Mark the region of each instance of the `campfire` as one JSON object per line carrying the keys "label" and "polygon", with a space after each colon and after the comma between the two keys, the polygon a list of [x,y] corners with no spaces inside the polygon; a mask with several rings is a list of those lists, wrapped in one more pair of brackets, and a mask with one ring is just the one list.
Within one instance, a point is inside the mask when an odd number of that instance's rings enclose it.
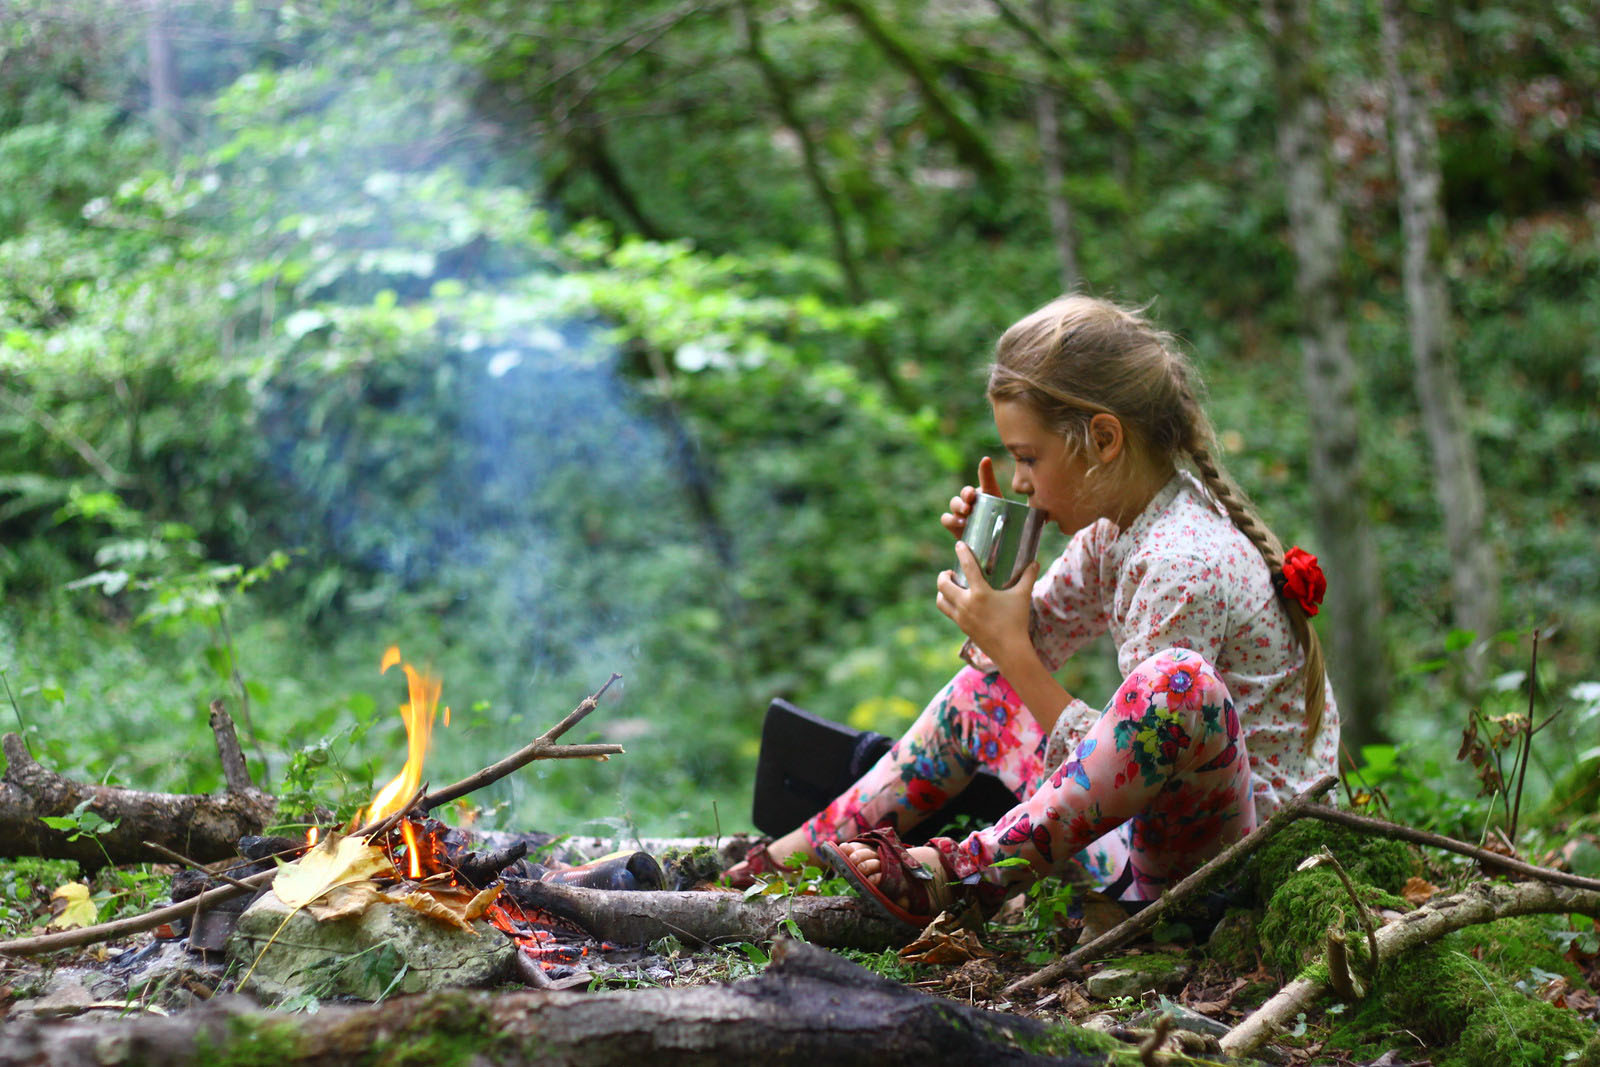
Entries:
{"label": "campfire", "polygon": [[[202,950],[221,950],[238,928],[239,936],[228,949],[252,970],[283,943],[283,933],[295,919],[293,949],[323,940],[315,924],[344,920],[342,932],[374,910],[397,909],[427,917],[431,923],[407,925],[408,936],[439,940],[446,931],[510,940],[514,971],[530,984],[544,986],[589,980],[579,967],[590,955],[618,948],[531,899],[532,887],[550,881],[581,885],[600,882],[618,888],[661,888],[661,872],[654,860],[642,853],[574,867],[529,859],[530,837],[499,848],[480,849],[472,835],[429,816],[426,811],[490,782],[529,760],[519,758],[536,748],[532,758],[567,755],[601,759],[621,750],[616,746],[555,746],[552,737],[582,717],[578,712],[527,750],[446,790],[428,794],[423,777],[424,764],[440,714],[441,678],[404,661],[397,646],[388,648],[381,659],[380,674],[400,666],[407,680],[407,698],[398,710],[406,729],[407,751],[403,767],[340,832],[310,827],[303,843],[263,837],[241,842],[241,852],[265,871],[267,863],[281,863],[271,880],[271,902],[252,905],[272,912],[274,928],[265,939],[244,915],[216,911],[197,917],[191,937]],[[188,878],[184,896],[205,889],[209,879]],[[385,933],[373,936],[394,948],[394,926],[380,922]],[[498,959],[506,955],[485,945],[483,955]],[[443,725],[449,725],[450,709],[442,711]],[[357,943],[356,953],[375,947]]]}

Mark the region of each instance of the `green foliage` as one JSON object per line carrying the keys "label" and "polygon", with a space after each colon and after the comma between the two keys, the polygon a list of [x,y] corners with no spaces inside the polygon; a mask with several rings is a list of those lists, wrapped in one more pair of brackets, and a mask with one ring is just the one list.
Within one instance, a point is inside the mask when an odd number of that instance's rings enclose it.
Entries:
{"label": "green foliage", "polygon": [[[619,669],[628,692],[583,728],[589,738],[625,734],[631,752],[610,764],[535,768],[477,798],[494,821],[701,833],[746,803],[760,709],[777,693],[862,726],[894,733],[954,669],[959,636],[927,603],[949,545],[933,518],[992,441],[980,367],[998,329],[1059,285],[1036,127],[1038,85],[1055,88],[1085,288],[1154,307],[1207,371],[1229,466],[1285,539],[1313,545],[1290,255],[1277,183],[1269,60],[1254,29],[1216,5],[1085,3],[1040,46],[988,7],[884,2],[880,12],[1006,168],[1000,180],[977,175],[903,67],[830,7],[749,4],[795,110],[783,114],[732,10],[649,3],[167,5],[180,47],[175,78],[183,143],[166,155],[151,131],[145,8],[18,0],[0,14],[0,588],[0,663],[29,745],[60,772],[163,789],[215,788],[205,706],[229,694],[257,766],[293,809],[352,808],[394,767],[399,728],[372,664],[390,641],[440,670],[457,724],[439,735],[430,777],[454,779],[506,753]],[[1428,55],[1438,65],[1456,344],[1515,628],[1559,622],[1535,682],[1543,716],[1589,679],[1600,622],[1600,473],[1597,257],[1584,201],[1599,159],[1593,35],[1577,7],[1501,0],[1450,10]],[[1458,727],[1439,691],[1500,714],[1518,687],[1470,689],[1449,648],[1448,561],[1414,399],[1369,10],[1322,5],[1338,189],[1349,207],[1351,338],[1366,377],[1361,412],[1397,668],[1394,745],[1361,754],[1399,818],[1475,835],[1484,820],[1441,737]],[[1534,756],[1528,811],[1570,775],[1594,720],[1568,712]],[[1103,645],[1066,668],[1073,693],[1109,694],[1116,668]],[[1518,670],[1525,649],[1497,642],[1487,678]]]}

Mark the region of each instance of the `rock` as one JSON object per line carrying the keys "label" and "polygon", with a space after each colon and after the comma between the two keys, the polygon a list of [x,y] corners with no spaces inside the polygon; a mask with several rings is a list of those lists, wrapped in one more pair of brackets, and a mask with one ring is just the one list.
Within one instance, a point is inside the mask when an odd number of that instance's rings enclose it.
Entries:
{"label": "rock", "polygon": [[249,974],[243,987],[271,999],[306,993],[319,997],[346,995],[373,1001],[387,994],[414,993],[450,987],[486,987],[512,979],[516,945],[486,921],[474,921],[475,934],[427,916],[409,907],[378,902],[357,916],[319,921],[306,911],[292,911],[269,891],[245,910],[227,946],[229,958]]}
{"label": "rock", "polygon": [[1086,987],[1090,996],[1101,999],[1125,996],[1136,997],[1149,990],[1165,991],[1178,988],[1192,972],[1192,966],[1167,955],[1127,956],[1106,962],[1095,974],[1087,976]]}

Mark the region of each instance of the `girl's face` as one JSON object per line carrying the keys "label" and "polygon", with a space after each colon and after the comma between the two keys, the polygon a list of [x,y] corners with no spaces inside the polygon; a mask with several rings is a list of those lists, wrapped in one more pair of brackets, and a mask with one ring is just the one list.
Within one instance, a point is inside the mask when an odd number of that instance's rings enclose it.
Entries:
{"label": "girl's face", "polygon": [[993,404],[994,418],[1002,443],[1015,460],[1012,490],[1029,498],[1030,504],[1046,511],[1049,519],[1065,534],[1070,535],[1100,519],[1102,513],[1087,497],[1084,483],[1089,464],[1076,448],[1042,422],[1032,409],[1019,401],[1001,400]]}

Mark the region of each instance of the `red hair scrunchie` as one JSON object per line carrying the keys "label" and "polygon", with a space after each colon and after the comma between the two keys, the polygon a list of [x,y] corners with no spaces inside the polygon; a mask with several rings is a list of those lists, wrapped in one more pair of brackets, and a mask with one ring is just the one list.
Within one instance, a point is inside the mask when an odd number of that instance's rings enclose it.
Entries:
{"label": "red hair scrunchie", "polygon": [[1315,616],[1318,612],[1327,587],[1326,578],[1318,563],[1317,557],[1296,546],[1285,553],[1281,571],[1274,583],[1281,594],[1294,600],[1300,605],[1307,616]]}

